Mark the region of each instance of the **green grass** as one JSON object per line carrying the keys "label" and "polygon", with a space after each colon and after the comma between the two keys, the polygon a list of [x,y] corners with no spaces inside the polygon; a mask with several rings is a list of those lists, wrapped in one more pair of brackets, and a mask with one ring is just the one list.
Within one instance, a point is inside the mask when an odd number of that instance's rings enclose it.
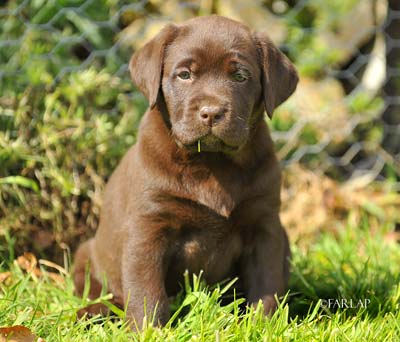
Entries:
{"label": "green grass", "polygon": [[[83,321],[76,321],[76,310],[88,304],[87,300],[73,296],[73,283],[68,273],[63,276],[64,283],[56,282],[45,272],[43,277],[37,277],[22,270],[15,261],[5,261],[1,267],[1,271],[11,270],[12,276],[0,285],[0,326],[25,325],[37,335],[48,341],[147,341],[361,341],[400,341],[400,249],[397,243],[384,241],[384,235],[394,227],[387,226],[373,234],[365,227],[348,227],[335,236],[331,233],[322,233],[318,239],[306,249],[301,251],[293,246],[293,261],[289,292],[272,318],[265,318],[260,306],[256,309],[244,309],[240,298],[223,307],[220,302],[230,284],[208,288],[196,277],[190,282],[186,276],[185,292],[175,300],[173,319],[163,328],[146,327],[141,333],[132,333],[124,322],[124,313],[119,311],[114,319],[97,317]],[[335,299],[369,300],[369,305],[365,308],[341,309],[323,306],[324,300]],[[105,295],[99,301],[105,301],[109,296]]]}

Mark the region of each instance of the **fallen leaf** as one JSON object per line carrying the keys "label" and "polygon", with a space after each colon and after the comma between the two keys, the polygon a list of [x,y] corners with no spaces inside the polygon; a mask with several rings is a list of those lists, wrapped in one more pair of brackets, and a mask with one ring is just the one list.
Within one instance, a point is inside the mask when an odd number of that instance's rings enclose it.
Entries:
{"label": "fallen leaf", "polygon": [[[21,269],[37,277],[42,277],[46,275],[50,278],[56,282],[60,283],[64,283],[64,278],[60,275],[56,273],[52,272],[42,271],[38,266],[38,262],[36,257],[32,253],[26,252],[22,255],[17,258],[17,263]],[[39,264],[44,265],[48,267],[51,267],[59,271],[60,273],[67,274],[66,270],[60,266],[50,261],[46,260],[40,259]],[[0,273],[0,283],[2,278]]]}
{"label": "fallen leaf", "polygon": [[20,255],[17,259],[17,262],[21,269],[22,269],[28,272],[33,272],[35,269],[37,265],[37,260],[35,256],[32,253],[26,252],[21,256]]}
{"label": "fallen leaf", "polygon": [[37,266],[38,263],[36,258],[33,254],[29,252],[25,252],[23,255],[18,257],[17,259],[17,263],[21,269],[36,276],[37,277],[39,277],[43,275],[41,271]]}
{"label": "fallen leaf", "polygon": [[44,342],[44,340],[40,338],[38,340],[36,337],[29,329],[23,326],[19,326],[6,327],[0,328],[0,342],[37,342],[41,341]]}
{"label": "fallen leaf", "polygon": [[8,279],[11,275],[11,272],[7,271],[7,272],[0,273],[0,283],[2,283]]}

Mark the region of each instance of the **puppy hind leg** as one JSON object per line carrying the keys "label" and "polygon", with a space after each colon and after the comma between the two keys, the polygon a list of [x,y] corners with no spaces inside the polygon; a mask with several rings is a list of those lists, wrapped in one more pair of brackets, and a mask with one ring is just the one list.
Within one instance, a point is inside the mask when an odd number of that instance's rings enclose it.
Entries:
{"label": "puppy hind leg", "polygon": [[101,293],[102,286],[93,273],[93,264],[91,261],[90,254],[91,246],[93,242],[93,239],[90,239],[79,246],[78,250],[76,251],[74,259],[75,263],[73,270],[73,279],[75,286],[75,291],[76,295],[82,297],[84,294],[87,277],[87,272],[90,272],[89,277],[90,283],[90,287],[88,295],[88,298],[93,299],[99,297]]}
{"label": "puppy hind leg", "polygon": [[[75,262],[73,274],[73,278],[75,286],[75,294],[81,297],[84,295],[85,290],[85,286],[90,286],[87,296],[90,299],[96,299],[101,295],[102,289],[102,285],[94,275],[93,263],[91,261],[90,255],[93,239],[91,239],[80,245],[75,254]],[[78,319],[82,318],[83,316],[92,317],[99,314],[102,315],[108,315],[110,311],[107,305],[100,303],[90,305],[78,310],[77,315]],[[116,297],[111,301],[111,303],[117,306],[121,306],[119,301]]]}

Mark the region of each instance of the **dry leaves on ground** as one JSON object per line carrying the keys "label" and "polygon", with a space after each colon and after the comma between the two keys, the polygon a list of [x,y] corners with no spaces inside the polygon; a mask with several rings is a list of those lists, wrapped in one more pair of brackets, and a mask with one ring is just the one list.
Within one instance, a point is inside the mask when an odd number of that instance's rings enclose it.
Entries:
{"label": "dry leaves on ground", "polygon": [[17,325],[18,326],[6,327],[0,328],[0,342],[44,342],[43,338],[38,338],[27,328],[23,326]]}
{"label": "dry leaves on ground", "polygon": [[7,271],[5,272],[0,273],[0,283],[2,283],[6,281],[6,280],[10,278],[11,274],[11,272]]}
{"label": "dry leaves on ground", "polygon": [[[64,278],[61,274],[67,275],[67,271],[62,267],[50,261],[42,259],[38,261],[36,257],[32,253],[26,252],[23,255],[18,257],[15,262],[22,270],[32,275],[37,278],[41,277],[46,276],[50,278],[57,283],[64,283]],[[3,283],[12,278],[12,272],[8,271],[0,273],[0,283]],[[60,273],[45,271],[39,268],[38,264],[57,270]]]}
{"label": "dry leaves on ground", "polygon": [[[282,210],[281,217],[284,225],[288,230],[289,235],[294,242],[310,239],[323,229],[334,232],[341,226],[348,224],[355,226],[361,226],[363,215],[369,215],[369,228],[372,233],[381,228],[383,223],[400,221],[399,211],[400,207],[400,195],[386,191],[382,188],[377,189],[374,185],[360,178],[343,183],[338,183],[324,175],[316,173],[294,164],[286,169],[282,194]],[[399,233],[394,233],[387,236],[386,240],[396,241]]]}

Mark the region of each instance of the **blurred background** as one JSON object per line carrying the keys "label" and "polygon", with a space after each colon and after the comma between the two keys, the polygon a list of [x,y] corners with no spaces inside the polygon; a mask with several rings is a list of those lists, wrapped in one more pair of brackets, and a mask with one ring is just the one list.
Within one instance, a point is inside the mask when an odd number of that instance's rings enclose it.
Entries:
{"label": "blurred background", "polygon": [[306,249],[321,231],[328,230],[336,233],[348,224],[373,231],[385,228],[387,239],[399,239],[400,215],[400,2],[396,0],[256,0],[251,1],[229,0],[180,1],[176,0],[0,0],[0,256],[9,253],[28,251],[60,261],[65,251],[74,250],[78,242],[93,234],[97,226],[102,190],[107,179],[123,154],[134,142],[139,121],[147,106],[146,99],[132,86],[127,67],[131,54],[159,31],[169,21],[180,22],[192,17],[214,13],[242,21],[254,29],[267,32],[275,43],[290,57],[300,72],[301,80],[294,96],[276,111],[270,124],[278,155],[284,167],[283,204],[282,219],[293,242]]}

